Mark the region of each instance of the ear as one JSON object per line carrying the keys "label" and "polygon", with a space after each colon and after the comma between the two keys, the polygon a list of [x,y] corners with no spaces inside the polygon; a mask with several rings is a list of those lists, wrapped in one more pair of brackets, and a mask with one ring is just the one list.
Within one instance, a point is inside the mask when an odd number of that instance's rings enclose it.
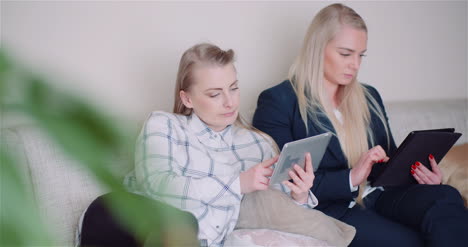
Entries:
{"label": "ear", "polygon": [[185,107],[189,108],[193,108],[193,106],[190,96],[190,94],[182,90],[180,90],[179,93],[179,95]]}

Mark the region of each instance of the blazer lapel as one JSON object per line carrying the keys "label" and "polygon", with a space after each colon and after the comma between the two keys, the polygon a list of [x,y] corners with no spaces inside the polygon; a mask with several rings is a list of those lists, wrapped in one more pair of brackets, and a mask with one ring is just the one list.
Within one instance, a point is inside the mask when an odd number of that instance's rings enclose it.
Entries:
{"label": "blazer lapel", "polygon": [[309,131],[310,134],[316,135],[327,132],[326,128],[327,129],[330,130],[334,135],[330,141],[328,146],[327,149],[337,160],[341,160],[346,161],[346,159],[342,150],[338,139],[335,135],[336,135],[336,132],[328,118],[323,114],[317,114],[318,120],[326,129],[324,129],[314,124],[310,118],[308,119]]}

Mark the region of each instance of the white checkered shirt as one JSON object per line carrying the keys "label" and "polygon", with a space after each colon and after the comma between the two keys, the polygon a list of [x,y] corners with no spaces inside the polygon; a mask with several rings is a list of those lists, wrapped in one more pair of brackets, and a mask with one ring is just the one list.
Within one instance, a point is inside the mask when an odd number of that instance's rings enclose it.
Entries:
{"label": "white checkered shirt", "polygon": [[[146,122],[138,138],[136,150],[135,170],[126,177],[125,184],[130,191],[140,193],[152,198],[163,201],[183,210],[191,212],[198,219],[199,229],[199,237],[202,245],[215,246],[222,246],[226,236],[233,231],[237,221],[242,197],[240,186],[239,173],[274,156],[274,150],[270,142],[257,133],[232,124],[220,132],[214,132],[194,114],[190,116],[184,116],[157,111],[152,113]],[[317,203],[316,199],[311,192],[313,199],[309,200],[308,207],[314,207]],[[283,191],[290,193],[285,186],[281,186]]]}

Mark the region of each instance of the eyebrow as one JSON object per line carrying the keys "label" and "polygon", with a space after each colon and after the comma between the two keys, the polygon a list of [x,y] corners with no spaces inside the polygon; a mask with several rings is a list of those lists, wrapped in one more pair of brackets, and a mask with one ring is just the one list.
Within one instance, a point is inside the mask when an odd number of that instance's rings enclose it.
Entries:
{"label": "eyebrow", "polygon": [[[355,50],[343,47],[336,47],[339,49],[347,50],[347,51],[351,52],[355,52]],[[364,50],[360,53],[363,53],[367,51],[367,48],[366,50]]]}
{"label": "eyebrow", "polygon": [[[224,90],[221,88],[209,88],[203,91],[205,91],[206,92],[212,90]],[[238,83],[238,80],[235,81],[228,86],[231,87],[235,84]]]}

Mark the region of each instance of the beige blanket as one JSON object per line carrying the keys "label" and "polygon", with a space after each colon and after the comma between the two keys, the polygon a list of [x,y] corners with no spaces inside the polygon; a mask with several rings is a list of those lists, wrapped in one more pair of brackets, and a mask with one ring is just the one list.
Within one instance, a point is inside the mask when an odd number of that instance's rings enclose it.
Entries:
{"label": "beige blanket", "polygon": [[258,191],[245,195],[241,204],[240,214],[236,229],[269,229],[304,235],[325,241],[335,246],[347,246],[353,239],[356,231],[355,228],[340,221],[328,216],[317,210],[304,208],[294,203],[287,195],[280,191],[274,190],[269,190],[265,191]]}

